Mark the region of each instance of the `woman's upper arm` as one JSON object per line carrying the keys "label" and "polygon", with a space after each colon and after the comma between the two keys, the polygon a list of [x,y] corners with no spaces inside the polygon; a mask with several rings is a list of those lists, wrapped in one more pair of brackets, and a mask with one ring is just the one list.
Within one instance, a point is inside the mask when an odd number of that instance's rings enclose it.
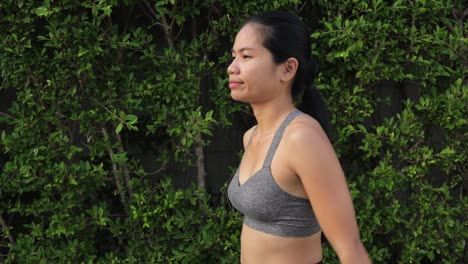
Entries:
{"label": "woman's upper arm", "polygon": [[333,148],[326,135],[321,129],[319,124],[315,121],[301,123],[290,133],[288,139],[291,150],[290,161],[291,167],[296,174],[300,177],[307,195],[311,202],[315,214],[324,233],[336,252],[338,256],[350,254],[350,253],[356,245],[362,246],[355,217],[355,213],[350,193],[340,164]]}

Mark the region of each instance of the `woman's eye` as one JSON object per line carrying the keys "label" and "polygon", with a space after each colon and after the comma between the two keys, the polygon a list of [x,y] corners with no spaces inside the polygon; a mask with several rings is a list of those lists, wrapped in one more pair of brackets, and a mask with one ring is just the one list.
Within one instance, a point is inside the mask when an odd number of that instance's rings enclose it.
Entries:
{"label": "woman's eye", "polygon": [[[248,55],[243,55],[240,57],[244,60],[252,58],[252,56]],[[231,56],[233,57],[230,59],[234,60],[238,57],[234,56]]]}

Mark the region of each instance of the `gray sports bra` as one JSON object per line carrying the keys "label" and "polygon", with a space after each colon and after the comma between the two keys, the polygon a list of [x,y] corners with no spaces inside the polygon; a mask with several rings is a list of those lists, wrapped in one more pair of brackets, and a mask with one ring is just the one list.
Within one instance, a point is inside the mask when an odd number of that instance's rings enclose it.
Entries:
{"label": "gray sports bra", "polygon": [[[303,237],[311,235],[321,230],[310,203],[308,199],[304,199],[290,194],[282,190],[273,178],[271,170],[271,163],[274,155],[278,147],[285,129],[294,118],[302,113],[297,110],[288,115],[277,130],[268,151],[262,168],[251,176],[246,182],[241,185],[239,181],[239,168],[231,181],[228,188],[228,197],[234,207],[239,211],[244,214],[244,224],[254,229],[273,235],[288,237]],[[246,147],[250,144],[251,136]]]}

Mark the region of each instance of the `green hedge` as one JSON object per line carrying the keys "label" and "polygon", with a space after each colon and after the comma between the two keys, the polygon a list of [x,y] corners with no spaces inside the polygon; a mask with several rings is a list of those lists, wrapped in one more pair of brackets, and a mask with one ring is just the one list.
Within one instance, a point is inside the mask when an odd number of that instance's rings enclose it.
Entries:
{"label": "green hedge", "polygon": [[[231,103],[226,85],[226,69],[234,36],[243,16],[263,10],[282,8],[299,14],[313,30],[314,53],[322,69],[316,83],[327,99],[333,122],[332,140],[345,170],[353,197],[363,241],[375,263],[462,263],[467,261],[465,254],[468,234],[465,214],[468,201],[466,197],[467,152],[466,25],[463,1],[382,1],[323,0],[308,2],[289,0],[276,1],[94,0],[64,0],[22,1],[5,0],[0,3],[0,96],[13,94],[14,98],[1,107],[0,124],[1,131],[0,178],[0,263],[236,263],[238,259],[241,216],[230,207],[223,195],[217,199],[195,186],[179,189],[172,182],[171,163],[186,169],[192,164],[194,147],[207,145],[215,127],[229,125],[233,114],[243,106]],[[155,156],[156,172],[144,171],[142,158],[131,153],[131,146],[149,149]],[[213,104],[202,104],[202,84],[207,80],[213,84],[207,95]],[[332,250],[325,246],[325,264],[338,262]]]}

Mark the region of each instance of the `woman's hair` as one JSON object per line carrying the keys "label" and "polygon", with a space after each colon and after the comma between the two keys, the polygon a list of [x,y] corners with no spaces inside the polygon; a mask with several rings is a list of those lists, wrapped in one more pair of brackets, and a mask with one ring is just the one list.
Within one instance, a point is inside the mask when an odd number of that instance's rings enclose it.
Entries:
{"label": "woman's hair", "polygon": [[299,102],[298,109],[316,119],[320,124],[326,133],[328,132],[329,118],[325,103],[320,93],[312,82],[318,73],[318,65],[311,56],[311,44],[309,31],[299,17],[290,13],[282,11],[269,11],[252,16],[245,21],[244,26],[251,23],[258,25],[263,39],[263,46],[271,52],[275,63],[282,63],[292,57],[298,59],[299,65],[294,80],[291,92],[294,100]]}

